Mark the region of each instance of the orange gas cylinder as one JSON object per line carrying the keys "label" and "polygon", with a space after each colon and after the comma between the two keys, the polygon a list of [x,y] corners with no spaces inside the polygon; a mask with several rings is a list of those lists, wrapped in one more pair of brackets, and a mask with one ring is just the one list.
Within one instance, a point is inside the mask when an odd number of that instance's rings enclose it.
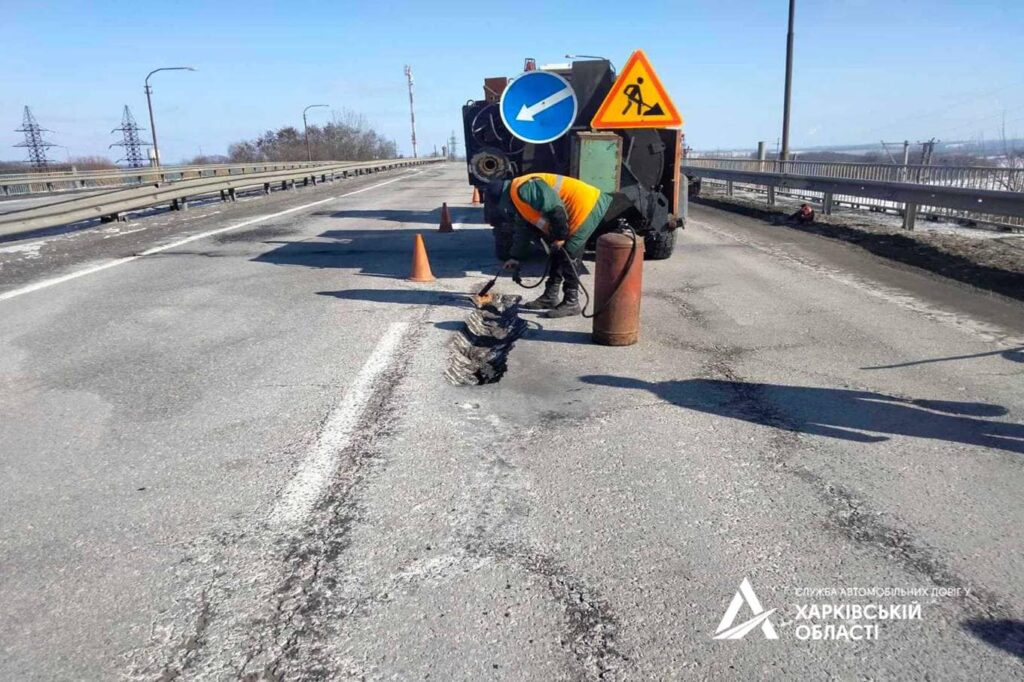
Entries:
{"label": "orange gas cylinder", "polygon": [[594,308],[596,314],[593,320],[592,340],[598,344],[616,346],[632,345],[638,341],[644,251],[643,238],[636,239],[636,254],[630,259],[634,241],[631,236],[618,233],[610,233],[601,236],[597,241],[594,286]]}

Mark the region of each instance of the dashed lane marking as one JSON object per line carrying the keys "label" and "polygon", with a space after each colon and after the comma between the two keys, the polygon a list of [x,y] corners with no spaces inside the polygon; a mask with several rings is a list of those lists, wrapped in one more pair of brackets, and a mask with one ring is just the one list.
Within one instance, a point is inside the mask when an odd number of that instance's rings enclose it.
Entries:
{"label": "dashed lane marking", "polygon": [[422,170],[353,191],[291,208],[278,212],[254,218],[226,227],[199,233],[174,242],[145,250],[138,254],[117,259],[79,270],[60,276],[43,280],[21,287],[0,294],[0,302],[11,299],[109,269],[196,241],[227,232],[236,230],[269,220],[368,191],[410,178],[423,172]]}

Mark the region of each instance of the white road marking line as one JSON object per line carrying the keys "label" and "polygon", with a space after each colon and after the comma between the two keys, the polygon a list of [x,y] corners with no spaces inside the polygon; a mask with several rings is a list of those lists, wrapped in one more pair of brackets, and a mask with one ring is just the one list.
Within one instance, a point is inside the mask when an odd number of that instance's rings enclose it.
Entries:
{"label": "white road marking line", "polygon": [[898,306],[932,320],[950,325],[988,342],[1014,346],[1018,343],[1014,334],[1000,327],[979,321],[962,314],[940,309],[901,291],[886,287],[876,282],[864,279],[852,274],[846,274],[816,263],[809,262],[777,247],[763,245],[714,227],[708,223],[690,218],[691,222],[717,235],[728,238],[774,257],[855,289],[875,298]]}
{"label": "white road marking line", "polygon": [[425,172],[421,170],[350,192],[244,221],[235,225],[204,232],[171,243],[146,250],[136,255],[121,258],[60,276],[40,281],[0,294],[0,301],[7,300],[102,271],[137,260],[141,258],[175,248],[195,241],[246,227],[282,216],[382,187],[414,176]]}
{"label": "white road marking line", "polygon": [[391,324],[356,377],[350,384],[341,402],[331,410],[315,442],[270,514],[269,521],[271,526],[279,528],[295,525],[303,520],[320,497],[337,469],[339,455],[348,446],[375,389],[375,385],[391,364],[400,343],[409,325],[408,321]]}

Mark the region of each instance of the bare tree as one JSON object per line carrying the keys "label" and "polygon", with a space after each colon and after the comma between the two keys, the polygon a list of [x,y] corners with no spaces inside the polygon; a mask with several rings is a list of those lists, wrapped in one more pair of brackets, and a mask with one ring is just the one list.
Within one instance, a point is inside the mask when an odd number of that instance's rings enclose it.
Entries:
{"label": "bare tree", "polygon": [[[331,122],[320,126],[310,124],[308,131],[313,160],[340,160],[363,161],[397,157],[397,146],[394,141],[385,138],[371,128],[364,116],[344,110],[340,115],[335,111]],[[273,161],[300,161],[306,158],[305,140],[301,131],[291,126],[287,126],[274,131],[268,131],[256,139],[238,142],[229,146],[228,155],[231,161],[238,162]]]}

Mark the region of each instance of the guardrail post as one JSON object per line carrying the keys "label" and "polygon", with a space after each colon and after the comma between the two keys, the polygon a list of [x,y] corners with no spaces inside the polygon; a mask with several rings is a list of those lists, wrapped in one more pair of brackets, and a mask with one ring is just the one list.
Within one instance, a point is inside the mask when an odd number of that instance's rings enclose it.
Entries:
{"label": "guardrail post", "polygon": [[833,193],[829,192],[825,192],[823,198],[823,213],[826,215],[831,215],[833,208]]}
{"label": "guardrail post", "polygon": [[774,185],[769,185],[767,189],[767,202],[768,206],[773,207],[776,205],[776,194]]}
{"label": "guardrail post", "polygon": [[236,201],[236,188],[232,187],[233,188],[229,188],[228,193],[229,198],[232,202]]}
{"label": "guardrail post", "polygon": [[732,197],[734,193],[734,184],[732,180],[728,180],[726,183],[726,190],[727,196]]}
{"label": "guardrail post", "polygon": [[9,196],[10,194],[10,187],[7,185],[3,185],[3,192],[5,196]]}
{"label": "guardrail post", "polygon": [[220,198],[222,202],[226,201],[227,199],[226,192],[223,188],[220,191]]}
{"label": "guardrail post", "polygon": [[317,179],[316,175],[314,175],[310,176],[311,185],[316,186],[317,184]]}
{"label": "guardrail post", "polygon": [[915,229],[916,215],[918,207],[917,204],[907,202],[905,205],[903,219],[903,227],[904,229],[913,231]]}
{"label": "guardrail post", "polygon": [[264,183],[263,189],[264,195],[268,195],[272,192],[271,191],[270,183]]}

